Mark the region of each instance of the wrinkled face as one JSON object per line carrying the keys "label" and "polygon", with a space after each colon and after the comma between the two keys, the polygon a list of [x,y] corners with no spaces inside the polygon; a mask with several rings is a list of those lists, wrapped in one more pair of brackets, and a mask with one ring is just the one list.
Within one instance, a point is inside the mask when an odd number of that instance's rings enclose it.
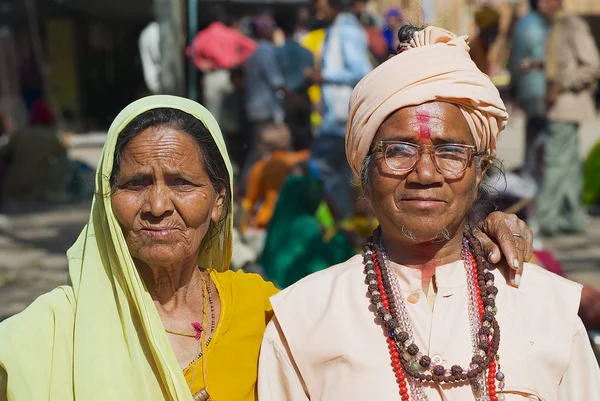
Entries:
{"label": "wrinkled face", "polygon": [[[413,170],[406,173],[393,172],[386,164],[381,153],[375,153],[370,172],[370,190],[367,196],[380,223],[385,236],[396,240],[421,243],[440,240],[456,234],[462,228],[476,198],[478,185],[484,174],[484,169],[477,169],[474,158],[461,176],[451,179],[447,178],[437,170],[433,163],[432,154],[426,152],[421,154]],[[416,106],[403,108],[390,115],[380,127],[372,144],[384,140],[398,140],[422,145],[453,144],[475,145],[466,121],[458,107],[448,103],[434,102]]]}
{"label": "wrinkled face", "polygon": [[202,242],[212,222],[217,222],[223,211],[226,189],[216,192],[205,170],[203,157],[197,142],[187,134],[165,126],[147,128],[128,143],[123,151],[121,165],[112,196],[112,208],[122,228],[130,252],[133,258],[150,266],[163,266],[180,263],[197,257]]}

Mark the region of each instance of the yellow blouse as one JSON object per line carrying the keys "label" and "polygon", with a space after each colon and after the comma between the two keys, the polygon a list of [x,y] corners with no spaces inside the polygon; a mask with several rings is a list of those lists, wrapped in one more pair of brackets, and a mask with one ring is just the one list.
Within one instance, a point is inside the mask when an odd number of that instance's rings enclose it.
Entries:
{"label": "yellow blouse", "polygon": [[213,270],[210,274],[219,294],[221,309],[220,316],[212,340],[197,364],[193,363],[183,371],[187,384],[193,382],[191,387],[192,395],[206,387],[211,401],[256,401],[256,389],[258,358],[260,346],[265,328],[272,316],[272,308],[268,299],[278,291],[273,284],[265,281],[259,275],[233,271],[217,272]]}

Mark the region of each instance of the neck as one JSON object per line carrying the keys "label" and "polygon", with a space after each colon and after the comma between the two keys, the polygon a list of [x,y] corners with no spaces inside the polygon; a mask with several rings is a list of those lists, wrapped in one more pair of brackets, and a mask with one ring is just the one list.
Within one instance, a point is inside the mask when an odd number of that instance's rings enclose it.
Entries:
{"label": "neck", "polygon": [[173,313],[183,307],[193,307],[193,305],[203,305],[198,300],[202,295],[202,272],[198,269],[197,264],[196,257],[175,264],[159,266],[150,266],[140,261],[135,260],[139,270],[149,292],[160,314],[166,313],[168,314]]}
{"label": "neck", "polygon": [[462,230],[446,241],[442,242],[431,242],[415,243],[410,239],[406,237],[397,239],[392,236],[383,233],[383,237],[387,254],[390,260],[394,262],[408,267],[421,269],[434,266],[435,267],[445,265],[456,261],[461,258],[462,242]]}

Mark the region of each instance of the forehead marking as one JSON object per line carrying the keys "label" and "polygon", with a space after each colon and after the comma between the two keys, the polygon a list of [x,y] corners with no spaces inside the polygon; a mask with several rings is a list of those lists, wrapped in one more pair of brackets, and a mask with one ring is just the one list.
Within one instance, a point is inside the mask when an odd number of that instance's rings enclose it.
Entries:
{"label": "forehead marking", "polygon": [[431,130],[429,126],[429,122],[431,118],[429,114],[426,112],[420,111],[419,113],[418,111],[416,117],[419,124],[419,135],[421,139],[430,139],[431,135]]}

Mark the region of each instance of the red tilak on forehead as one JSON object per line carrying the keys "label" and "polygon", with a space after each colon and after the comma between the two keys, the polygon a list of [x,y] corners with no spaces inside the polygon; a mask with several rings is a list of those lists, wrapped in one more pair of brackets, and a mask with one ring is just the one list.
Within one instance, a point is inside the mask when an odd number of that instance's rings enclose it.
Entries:
{"label": "red tilak on forehead", "polygon": [[421,123],[425,123],[429,122],[430,118],[431,118],[429,114],[426,112],[424,112],[420,111],[422,112],[417,112],[417,116],[416,114],[417,120]]}
{"label": "red tilak on forehead", "polygon": [[417,112],[416,118],[419,123],[419,134],[422,139],[430,139],[431,135],[431,131],[429,126],[428,124],[430,120],[430,115],[426,112]]}

